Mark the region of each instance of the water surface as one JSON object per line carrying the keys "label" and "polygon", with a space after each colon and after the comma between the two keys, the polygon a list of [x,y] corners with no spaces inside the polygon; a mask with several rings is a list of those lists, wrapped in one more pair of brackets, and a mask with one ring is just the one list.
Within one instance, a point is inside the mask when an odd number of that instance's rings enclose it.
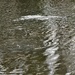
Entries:
{"label": "water surface", "polygon": [[75,75],[75,53],[75,32],[74,34],[75,28],[75,6],[75,1],[73,0],[34,0],[10,0],[12,1],[7,0],[5,1],[1,0],[0,3],[0,75]]}

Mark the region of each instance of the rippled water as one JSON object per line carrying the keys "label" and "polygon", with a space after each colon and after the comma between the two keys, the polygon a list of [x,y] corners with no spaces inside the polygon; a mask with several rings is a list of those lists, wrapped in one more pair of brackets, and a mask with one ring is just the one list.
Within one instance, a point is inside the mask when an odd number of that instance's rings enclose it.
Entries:
{"label": "rippled water", "polygon": [[75,28],[75,1],[73,0],[34,0],[4,0],[0,0],[0,75],[75,75],[75,32],[74,34]]}

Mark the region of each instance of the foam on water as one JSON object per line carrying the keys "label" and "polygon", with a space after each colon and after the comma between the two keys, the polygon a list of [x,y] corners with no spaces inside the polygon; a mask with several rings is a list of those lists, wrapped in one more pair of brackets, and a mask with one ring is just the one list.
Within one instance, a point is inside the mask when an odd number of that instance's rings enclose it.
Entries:
{"label": "foam on water", "polygon": [[[44,46],[51,46],[45,50],[44,55],[47,56],[46,61],[45,61],[48,65],[48,69],[50,70],[48,75],[65,75],[66,73],[66,68],[63,62],[64,62],[62,56],[61,54],[60,56],[60,49],[59,42],[60,40],[59,35],[57,35],[59,31],[58,26],[56,23],[56,19],[55,18],[53,19],[48,19],[45,23],[47,32],[46,30],[46,32],[45,39],[43,43],[44,43]],[[59,67],[62,66],[61,68]],[[62,71],[65,70],[64,72]]]}
{"label": "foam on water", "polygon": [[[53,23],[49,24],[48,24],[47,28],[48,32],[47,30],[45,38],[47,38],[44,42],[45,47],[46,45],[50,45],[52,47],[47,48],[45,52],[44,51],[44,55],[48,56],[47,57],[46,62],[48,64],[48,68],[50,71],[49,75],[54,75],[54,74],[56,70],[54,69],[61,63],[56,64],[56,62],[57,62],[59,57],[61,56],[55,52],[58,51],[59,47],[57,46],[58,44],[58,39],[56,37],[57,31],[56,33],[57,27],[55,30],[53,25],[55,24],[54,23],[52,24]],[[52,26],[51,27],[51,28],[48,27]],[[48,28],[49,28],[49,29],[48,30]],[[50,32],[51,32],[51,33],[50,34]],[[51,41],[50,42],[50,40],[51,40]],[[52,44],[52,42],[53,42],[53,43]]]}

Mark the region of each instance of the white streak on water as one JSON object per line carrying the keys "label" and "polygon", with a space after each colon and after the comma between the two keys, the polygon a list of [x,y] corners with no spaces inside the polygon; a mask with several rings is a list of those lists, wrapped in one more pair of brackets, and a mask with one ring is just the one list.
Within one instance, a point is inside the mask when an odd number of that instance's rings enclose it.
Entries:
{"label": "white streak on water", "polygon": [[[28,15],[26,16],[21,16],[21,18],[16,19],[12,20],[15,21],[28,20],[32,19],[39,20],[47,20],[53,18],[62,18],[63,16],[48,16],[36,15]],[[64,17],[64,18],[65,18],[66,17]]]}

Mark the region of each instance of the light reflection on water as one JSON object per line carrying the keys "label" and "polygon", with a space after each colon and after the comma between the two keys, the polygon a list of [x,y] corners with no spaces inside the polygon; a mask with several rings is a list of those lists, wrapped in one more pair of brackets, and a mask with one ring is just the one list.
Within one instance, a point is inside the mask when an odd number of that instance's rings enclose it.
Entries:
{"label": "light reflection on water", "polygon": [[[75,53],[74,55],[75,43],[75,37],[74,30],[75,32],[74,23],[75,17],[73,16],[74,14],[74,2],[72,1],[67,0],[63,1],[63,0],[58,1],[54,0],[55,1],[49,0],[40,0],[36,1],[32,0],[31,1],[27,0],[28,1],[20,0],[11,0],[11,2],[7,0],[8,1],[0,1],[0,18],[1,16],[0,23],[0,62],[0,70],[1,75],[5,75],[11,73],[18,73],[20,72],[21,74],[18,75],[73,75],[75,74],[74,68],[75,69],[74,65]],[[9,74],[12,75],[17,75],[19,74]],[[62,17],[65,16],[67,17]],[[16,21],[13,21],[14,20]]]}

